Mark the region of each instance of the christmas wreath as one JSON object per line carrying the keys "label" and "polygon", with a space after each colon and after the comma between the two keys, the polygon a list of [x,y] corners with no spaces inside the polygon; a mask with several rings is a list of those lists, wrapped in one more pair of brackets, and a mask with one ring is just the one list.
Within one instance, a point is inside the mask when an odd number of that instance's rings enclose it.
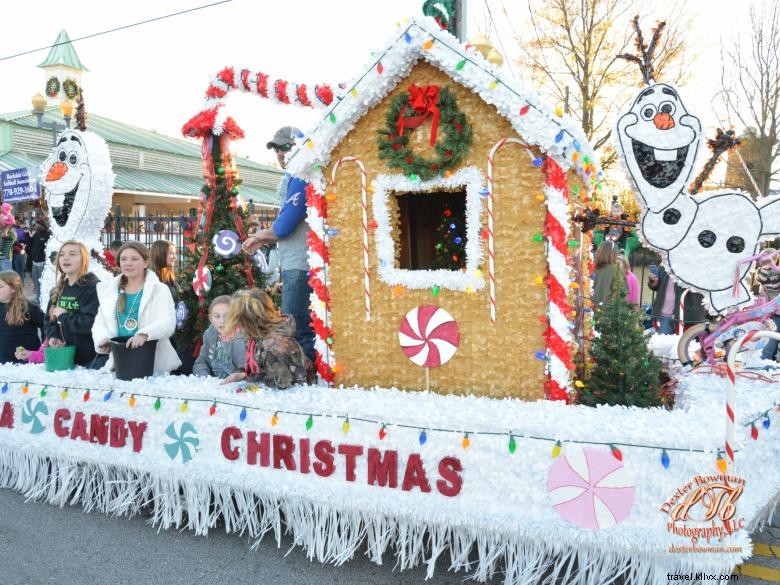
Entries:
{"label": "christmas wreath", "polygon": [[50,98],[56,97],[60,90],[60,83],[57,77],[52,76],[47,80],[46,85],[46,95]]}
{"label": "christmas wreath", "polygon": [[76,99],[79,94],[79,87],[77,83],[72,79],[66,79],[63,83],[62,87],[66,96],[70,99]]}
{"label": "christmas wreath", "polygon": [[[470,148],[472,138],[471,127],[463,113],[458,109],[455,95],[446,87],[432,86],[418,86],[411,84],[407,93],[400,94],[393,99],[386,117],[386,128],[379,130],[378,146],[379,157],[387,161],[388,166],[402,170],[406,175],[415,175],[424,181],[457,165]],[[409,145],[409,136],[412,130],[421,126],[429,116],[431,120],[431,132],[429,142],[434,148],[435,156],[430,160],[417,155]],[[440,126],[444,136],[439,140],[438,133]]]}

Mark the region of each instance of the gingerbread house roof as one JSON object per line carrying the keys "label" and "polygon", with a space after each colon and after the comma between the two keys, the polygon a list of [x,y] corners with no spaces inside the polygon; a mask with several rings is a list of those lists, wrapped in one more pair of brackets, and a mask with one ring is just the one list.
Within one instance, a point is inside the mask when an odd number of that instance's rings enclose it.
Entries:
{"label": "gingerbread house roof", "polygon": [[390,41],[346,87],[345,91],[330,104],[320,122],[299,142],[300,147],[290,155],[288,171],[322,188],[323,177],[319,166],[328,164],[333,150],[367,111],[380,102],[405,78],[420,59],[442,70],[454,80],[473,91],[508,120],[523,140],[550,156],[564,169],[575,168],[584,177],[586,185],[595,185],[603,176],[597,157],[577,121],[567,115],[559,115],[536,93],[520,87],[515,81],[504,78],[500,72],[471,46],[461,43],[429,17],[421,17],[402,23]]}

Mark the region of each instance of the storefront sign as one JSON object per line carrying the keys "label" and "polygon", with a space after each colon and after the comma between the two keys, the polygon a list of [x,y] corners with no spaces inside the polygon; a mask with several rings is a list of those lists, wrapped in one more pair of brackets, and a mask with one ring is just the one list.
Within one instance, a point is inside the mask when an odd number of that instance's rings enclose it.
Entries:
{"label": "storefront sign", "polygon": [[2,198],[4,203],[14,203],[22,201],[38,199],[39,193],[39,185],[37,173],[37,169],[31,168],[21,168],[0,172],[0,181],[2,184]]}

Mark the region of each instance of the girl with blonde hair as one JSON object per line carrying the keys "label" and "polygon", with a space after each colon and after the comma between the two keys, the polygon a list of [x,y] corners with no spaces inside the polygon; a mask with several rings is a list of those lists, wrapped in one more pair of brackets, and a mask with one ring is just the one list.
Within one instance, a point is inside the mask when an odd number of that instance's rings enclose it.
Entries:
{"label": "girl with blonde hair", "polygon": [[[170,372],[179,367],[181,363],[169,339],[175,330],[175,311],[172,296],[167,286],[161,283],[154,271],[149,269],[150,259],[148,248],[139,242],[127,242],[119,250],[117,258],[121,272],[119,276],[101,283],[98,287],[100,306],[92,331],[96,352],[104,354],[110,353],[110,339],[118,337],[127,338],[126,345],[130,348],[139,348],[151,339],[157,341],[154,366],[154,373]],[[113,362],[110,356],[106,368],[113,368]]]}
{"label": "girl with blonde hair", "polygon": [[242,333],[247,345],[245,373],[249,382],[258,382],[274,388],[284,389],[296,385],[315,382],[314,370],[311,361],[307,358],[295,337],[296,328],[294,318],[288,315],[281,315],[268,294],[259,290],[244,290],[235,294],[225,321],[224,330],[235,334]]}
{"label": "girl with blonde hair", "polygon": [[39,331],[43,324],[44,315],[38,306],[31,303],[25,298],[22,288],[21,278],[16,272],[10,270],[0,272],[0,363],[18,363],[22,361],[15,356],[17,349],[32,350],[37,350],[41,343]]}
{"label": "girl with blonde hair", "polygon": [[83,244],[73,239],[63,243],[58,252],[56,260],[56,281],[51,293],[48,305],[45,326],[47,342],[50,347],[75,346],[76,350],[74,361],[76,365],[91,367],[101,367],[104,360],[95,361],[96,355],[91,331],[99,305],[96,288],[99,281],[97,277],[89,271],[89,252]]}
{"label": "girl with blonde hair", "polygon": [[[619,296],[624,296],[626,287],[625,278],[621,269],[617,264],[618,246],[613,240],[605,239],[595,253],[595,271],[593,277],[593,291],[591,297],[595,308]],[[622,288],[623,295],[618,294]]]}

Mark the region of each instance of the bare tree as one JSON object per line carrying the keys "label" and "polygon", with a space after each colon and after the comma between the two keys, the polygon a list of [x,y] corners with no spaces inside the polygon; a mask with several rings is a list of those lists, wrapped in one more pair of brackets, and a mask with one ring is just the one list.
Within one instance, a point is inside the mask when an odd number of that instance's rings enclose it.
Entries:
{"label": "bare tree", "polygon": [[[722,47],[722,89],[718,96],[726,109],[730,125],[736,120],[746,131],[745,143],[749,146],[750,157],[747,164],[762,196],[769,194],[770,185],[780,171],[772,168],[780,155],[780,74],[780,5],[774,0],[767,0],[758,5],[751,2],[747,31],[738,31],[733,43],[726,47]],[[745,42],[745,32],[750,37]]]}
{"label": "bare tree", "polygon": [[[625,53],[633,41],[633,30],[628,20],[644,6],[640,0],[528,0],[531,23],[529,30],[530,39],[519,39],[523,58],[522,65],[544,92],[565,103],[570,114],[579,120],[586,135],[600,155],[602,166],[607,168],[616,161],[617,154],[611,143],[612,126],[617,115],[632,97],[633,92],[625,92],[626,86],[641,83],[638,67],[616,58],[618,54]],[[656,80],[679,81],[680,73],[673,79],[667,74],[683,56],[685,47],[679,30],[686,24],[678,16],[676,21],[669,22],[658,46],[654,63]]]}

